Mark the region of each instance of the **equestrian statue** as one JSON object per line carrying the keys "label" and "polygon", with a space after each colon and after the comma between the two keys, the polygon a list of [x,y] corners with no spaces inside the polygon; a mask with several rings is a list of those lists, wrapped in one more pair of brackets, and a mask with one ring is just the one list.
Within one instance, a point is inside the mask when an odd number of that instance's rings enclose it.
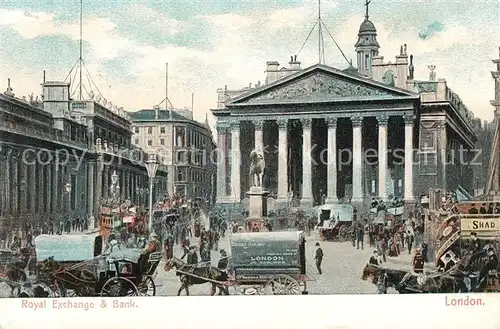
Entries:
{"label": "equestrian statue", "polygon": [[249,174],[251,178],[251,187],[263,187],[263,178],[265,167],[265,162],[264,155],[262,151],[258,149],[253,149],[250,154],[250,170]]}

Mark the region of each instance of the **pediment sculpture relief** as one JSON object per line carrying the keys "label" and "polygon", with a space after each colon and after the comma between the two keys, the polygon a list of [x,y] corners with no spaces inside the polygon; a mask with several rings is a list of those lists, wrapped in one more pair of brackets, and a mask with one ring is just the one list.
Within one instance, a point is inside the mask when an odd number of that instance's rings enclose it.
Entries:
{"label": "pediment sculpture relief", "polygon": [[377,89],[359,85],[354,83],[338,79],[325,74],[317,73],[317,74],[295,82],[254,98],[250,99],[249,102],[256,102],[270,100],[291,100],[295,99],[306,100],[323,100],[337,98],[364,96],[388,96],[390,93]]}

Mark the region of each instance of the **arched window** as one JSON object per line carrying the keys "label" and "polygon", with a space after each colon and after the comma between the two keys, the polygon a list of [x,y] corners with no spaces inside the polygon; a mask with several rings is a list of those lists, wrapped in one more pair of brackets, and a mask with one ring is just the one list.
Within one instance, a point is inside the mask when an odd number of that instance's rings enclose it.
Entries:
{"label": "arched window", "polygon": [[386,71],[384,75],[384,83],[390,86],[395,86],[395,82],[394,73],[391,71]]}

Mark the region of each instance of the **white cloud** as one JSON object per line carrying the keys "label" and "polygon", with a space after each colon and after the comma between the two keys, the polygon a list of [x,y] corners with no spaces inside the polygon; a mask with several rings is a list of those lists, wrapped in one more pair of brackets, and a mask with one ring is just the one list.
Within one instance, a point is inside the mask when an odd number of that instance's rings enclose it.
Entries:
{"label": "white cloud", "polygon": [[177,34],[183,30],[182,22],[171,18],[167,16],[163,13],[141,4],[130,4],[125,8],[124,13],[129,16],[127,18],[139,23],[140,22],[147,25],[149,28],[153,28],[167,35],[173,35]]}
{"label": "white cloud", "polygon": [[[249,82],[264,81],[265,62],[271,60],[288,61],[290,55],[296,54],[314,23],[317,11],[316,1],[308,0],[307,4],[284,10],[274,10],[252,15],[231,14],[195,16],[188,21],[177,21],[144,6],[128,6],[125,12],[140,24],[147,16],[155,28],[169,35],[179,34],[189,24],[202,20],[209,23],[210,29],[200,31],[210,41],[212,52],[170,45],[144,45],[116,33],[116,24],[107,19],[95,17],[85,18],[84,39],[90,43],[89,70],[105,97],[130,110],[153,106],[165,97],[165,63],[169,62],[169,96],[176,107],[191,106],[191,92],[195,92],[195,118],[202,121],[210,108],[215,108],[217,99],[216,89],[227,85],[231,89],[247,86]],[[420,40],[417,28],[398,33],[398,27],[381,20],[373,19],[378,31],[378,38],[385,61],[393,61],[403,43],[408,45],[408,52],[415,56],[417,78],[427,79],[427,64],[436,64],[438,77],[447,79],[449,84],[478,116],[491,119],[492,108],[489,104],[494,86],[489,72],[493,67],[490,60],[498,54],[491,42],[491,35],[487,29],[473,30],[461,25],[445,26],[445,30],[426,40]],[[75,39],[79,38],[79,24],[56,24],[53,14],[39,13],[27,15],[23,11],[0,10],[0,24],[11,26],[25,38],[30,39],[40,35],[65,35]],[[336,19],[334,27],[329,27],[334,37],[349,58],[355,59],[354,47],[360,23],[363,19],[362,14]],[[13,83],[20,93],[28,94],[35,88],[39,88],[40,74],[21,67],[23,59],[8,59],[16,62],[8,66],[8,72],[0,72],[0,78],[5,79],[8,73],[11,77],[22,75],[23,83]],[[116,76],[106,76],[101,66],[103,60],[115,58],[124,51],[133,56],[126,73],[136,77],[135,81],[117,83]],[[317,36],[313,35],[298,57],[304,67],[315,64],[317,60]],[[327,64],[343,69],[347,65],[326,32],[325,35]],[[325,14],[335,13],[336,2],[324,2]],[[485,49],[482,58],[471,58],[470,49]],[[456,53],[453,49],[461,49],[465,53]],[[480,62],[471,64],[475,60]]]}

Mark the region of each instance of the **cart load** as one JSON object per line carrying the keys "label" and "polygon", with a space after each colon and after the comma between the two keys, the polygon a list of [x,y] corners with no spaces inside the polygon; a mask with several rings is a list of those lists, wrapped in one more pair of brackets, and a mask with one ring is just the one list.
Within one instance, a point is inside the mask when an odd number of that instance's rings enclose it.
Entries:
{"label": "cart load", "polygon": [[41,235],[35,239],[35,244],[37,256],[39,273],[37,281],[44,283],[49,289],[52,297],[107,296],[117,297],[122,296],[155,296],[156,288],[153,279],[157,266],[161,258],[161,252],[152,254],[145,258],[141,254],[141,249],[128,249],[116,250],[108,254],[101,254],[102,246],[102,237],[98,235],[65,235],[61,236]]}
{"label": "cart load", "polygon": [[332,204],[330,205],[324,205],[317,207],[317,226],[321,239],[326,240],[333,240],[337,239],[344,242],[347,238],[349,227],[351,227],[354,216],[354,208],[349,204]]}

